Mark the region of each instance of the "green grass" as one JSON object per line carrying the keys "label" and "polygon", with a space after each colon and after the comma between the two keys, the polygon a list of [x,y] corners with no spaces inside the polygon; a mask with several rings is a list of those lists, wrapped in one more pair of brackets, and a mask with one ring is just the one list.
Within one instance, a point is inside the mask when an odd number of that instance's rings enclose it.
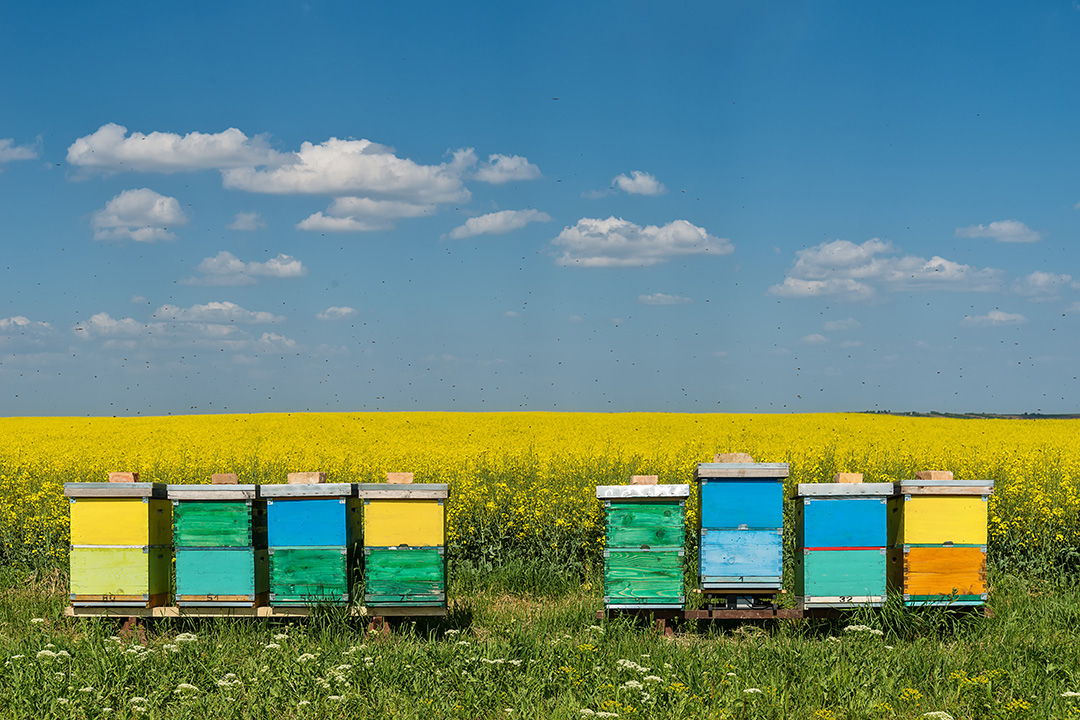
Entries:
{"label": "green grass", "polygon": [[[295,622],[218,619],[155,621],[145,626],[145,646],[116,638],[117,621],[65,618],[64,578],[59,571],[0,570],[0,717],[25,718],[385,718],[581,718],[608,711],[625,718],[917,718],[944,711],[954,718],[1064,718],[1080,715],[1080,702],[1062,693],[1080,692],[1080,588],[1065,578],[1037,583],[999,572],[992,577],[991,617],[889,608],[861,611],[843,621],[786,621],[752,624],[685,623],[668,639],[646,622],[594,620],[602,601],[596,585],[546,585],[555,575],[540,566],[457,574],[450,592],[455,602],[449,618],[398,624],[390,635],[369,634],[364,624],[334,612]],[[862,625],[881,632],[846,630],[847,625]]]}

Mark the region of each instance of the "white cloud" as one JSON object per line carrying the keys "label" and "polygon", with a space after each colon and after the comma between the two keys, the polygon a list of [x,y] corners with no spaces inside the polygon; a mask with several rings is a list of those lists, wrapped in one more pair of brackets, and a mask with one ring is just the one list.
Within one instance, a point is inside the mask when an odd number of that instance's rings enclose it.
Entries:
{"label": "white cloud", "polygon": [[27,146],[16,146],[13,139],[8,139],[0,138],[0,172],[2,172],[3,165],[8,162],[22,160],[28,160],[38,157],[38,151],[35,147]]}
{"label": "white cloud", "polygon": [[788,297],[838,296],[852,301],[874,297],[877,285],[891,290],[934,289],[985,291],[1000,289],[1002,272],[991,268],[981,269],[953,262],[937,256],[928,260],[917,256],[897,256],[891,243],[875,238],[860,244],[842,240],[831,241],[796,252],[796,261],[783,282],[768,289],[769,295]]}
{"label": "white cloud", "polygon": [[857,320],[851,317],[840,320],[829,321],[824,324],[824,331],[849,331],[856,330],[861,328],[861,323]]}
{"label": "white cloud", "polygon": [[276,351],[295,349],[297,345],[296,341],[280,334],[269,332],[264,332],[259,339],[258,344],[263,350]]}
{"label": "white cloud", "polygon": [[37,346],[53,334],[53,327],[50,323],[42,321],[34,321],[22,315],[0,318],[0,346],[15,345]]}
{"label": "white cloud", "polygon": [[1014,243],[1028,243],[1035,242],[1041,239],[1041,234],[1027,227],[1024,223],[1014,220],[993,221],[988,225],[974,225],[956,229],[954,236],[968,238],[988,238],[999,242]]}
{"label": "white cloud", "polygon": [[530,209],[517,211],[511,210],[501,211],[470,218],[463,225],[453,229],[448,236],[453,239],[461,239],[483,234],[504,234],[523,227],[532,222],[549,222],[552,218],[546,213]]}
{"label": "white cloud", "polygon": [[647,295],[639,295],[637,299],[639,303],[647,305],[671,305],[688,304],[694,302],[691,298],[680,296],[661,293],[655,293]]}
{"label": "white cloud", "polygon": [[437,165],[423,165],[395,155],[392,149],[366,140],[343,140],[332,138],[320,144],[304,142],[299,151],[284,156],[285,162],[274,168],[237,167],[223,171],[224,187],[269,194],[297,194],[352,195],[378,199],[401,200],[412,204],[445,203],[467,200],[471,195],[462,183],[462,173],[476,163],[472,149],[457,150],[449,162]]}
{"label": "white cloud", "polygon": [[67,161],[76,166],[108,172],[135,171],[166,173],[256,166],[276,163],[281,158],[269,146],[264,137],[249,138],[235,127],[216,134],[194,132],[183,135],[165,132],[137,133],[127,134],[127,128],[114,123],[107,123],[90,135],[79,138],[68,148]]}
{"label": "white cloud", "polygon": [[825,344],[829,342],[828,338],[820,334],[810,334],[805,336],[801,339],[803,343],[810,344]]}
{"label": "white cloud", "polygon": [[437,207],[434,203],[422,204],[391,200],[380,200],[358,197],[341,197],[333,200],[326,213],[317,212],[295,225],[299,229],[320,232],[366,232],[392,229],[394,225],[393,220],[400,218],[418,217],[434,211]]}
{"label": "white cloud", "polygon": [[320,312],[316,315],[317,319],[325,321],[343,319],[354,315],[358,312],[354,308],[345,306],[332,306]]}
{"label": "white cloud", "polygon": [[1057,299],[1060,290],[1070,285],[1073,278],[1067,274],[1058,274],[1036,271],[1013,282],[1013,291],[1020,295],[1027,296],[1031,301],[1039,302]]}
{"label": "white cloud", "polygon": [[177,200],[146,188],[123,191],[108,202],[103,209],[94,213],[91,219],[95,240],[128,238],[141,242],[176,239],[169,227],[185,226],[188,221]]}
{"label": "white cloud", "polygon": [[205,258],[197,267],[202,276],[188,278],[181,283],[189,285],[218,286],[239,286],[255,284],[257,277],[293,278],[306,276],[308,271],[301,261],[292,256],[281,254],[264,262],[244,262],[228,251],[221,251],[215,256]]}
{"label": "white cloud", "polygon": [[487,162],[480,165],[475,174],[476,179],[486,183],[497,184],[520,180],[533,180],[541,177],[540,169],[523,157],[514,155],[510,156],[498,154],[489,155]]}
{"label": "white cloud", "polygon": [[651,196],[661,195],[667,192],[665,186],[649,173],[635,170],[631,172],[629,176],[625,174],[621,174],[615,177],[612,182],[614,186],[626,193]]}
{"label": "white cloud", "polygon": [[963,324],[971,326],[981,327],[1015,325],[1019,325],[1027,322],[1027,318],[1021,314],[1012,313],[1008,313],[995,309],[985,315],[979,316],[965,316]]}
{"label": "white cloud", "polygon": [[282,322],[284,318],[265,311],[250,311],[232,302],[215,302],[183,308],[173,305],[164,305],[157,309],[154,314],[157,319],[185,323],[213,323],[217,324],[234,323],[256,324]]}
{"label": "white cloud", "polygon": [[238,212],[235,217],[234,221],[227,225],[227,229],[238,231],[252,232],[262,228],[266,228],[266,224],[258,212]]}
{"label": "white cloud", "polygon": [[102,312],[92,315],[88,321],[80,323],[73,328],[79,337],[86,339],[93,337],[114,338],[149,336],[165,331],[165,324],[160,322],[144,323],[131,318],[114,319],[107,313]]}
{"label": "white cloud", "polygon": [[651,266],[669,261],[672,257],[695,254],[725,255],[734,251],[734,246],[729,239],[712,236],[703,229],[683,220],[677,220],[661,227],[649,225],[644,228],[619,218],[611,217],[605,220],[589,218],[581,218],[575,226],[565,228],[552,243],[563,250],[556,260],[557,264],[564,266],[595,267],[608,267]]}

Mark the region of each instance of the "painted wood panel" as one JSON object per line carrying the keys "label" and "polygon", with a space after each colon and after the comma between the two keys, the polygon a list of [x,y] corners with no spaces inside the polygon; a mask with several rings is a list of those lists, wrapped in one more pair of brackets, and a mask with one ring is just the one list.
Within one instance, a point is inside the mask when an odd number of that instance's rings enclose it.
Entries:
{"label": "painted wood panel", "polygon": [[845,596],[885,596],[887,592],[887,578],[888,558],[884,548],[868,550],[813,550],[797,553],[795,591],[797,595],[830,597]]}
{"label": "painted wood panel", "polygon": [[372,605],[419,605],[445,604],[445,589],[446,577],[444,555],[435,547],[410,547],[406,548],[364,548],[365,603]]}
{"label": "painted wood panel", "polygon": [[606,545],[610,548],[658,548],[662,547],[679,548],[683,547],[685,539],[684,507],[677,502],[659,502],[653,503],[612,501],[606,509]]}
{"label": "painted wood panel", "polygon": [[890,556],[890,569],[893,574],[893,586],[901,588],[903,595],[922,596],[946,596],[954,594],[965,596],[980,596],[986,593],[986,551],[980,547],[910,547],[892,549]]}
{"label": "painted wood panel", "polygon": [[778,528],[783,526],[783,484],[775,479],[743,479],[701,482],[701,528],[734,529],[744,525],[750,529]]}
{"label": "painted wood panel", "polygon": [[267,551],[250,548],[224,549],[182,549],[175,551],[176,595],[250,595],[266,592],[269,586],[269,568]]}
{"label": "painted wood panel", "polygon": [[884,547],[888,544],[887,529],[888,508],[884,498],[864,498],[854,497],[818,498],[797,498],[796,511],[797,544],[801,548]]}
{"label": "painted wood panel", "polygon": [[227,547],[266,546],[266,511],[265,502],[253,501],[198,501],[183,500],[174,502],[174,546],[179,547]]}
{"label": "painted wood panel", "polygon": [[70,593],[77,595],[155,595],[169,592],[172,554],[169,548],[72,548],[70,552]]}
{"label": "painted wood panel", "polygon": [[163,499],[121,498],[74,498],[70,501],[71,545],[131,545],[136,546],[172,544],[172,507],[170,501]]}
{"label": "painted wood panel", "polygon": [[440,546],[445,544],[444,506],[433,500],[365,500],[363,524],[364,528],[363,541],[365,546]]}
{"label": "painted wood panel", "polygon": [[958,545],[985,545],[987,541],[987,501],[980,496],[913,496],[908,499],[900,497],[890,501],[890,546],[927,544],[938,545],[948,542]]}
{"label": "painted wood panel", "polygon": [[[721,530],[705,529],[701,534],[699,562],[699,573],[703,578],[730,578],[737,582],[743,578],[774,578],[778,581],[782,573],[782,530]],[[756,579],[747,581],[757,583]]]}
{"label": "painted wood panel", "polygon": [[270,548],[270,601],[272,605],[297,604],[339,603],[348,601],[351,584],[348,558],[344,548],[326,548],[303,547],[299,548]]}
{"label": "painted wood panel", "polygon": [[351,498],[318,498],[314,499],[300,499],[272,500],[267,502],[268,546],[275,547],[332,546],[349,546],[356,540],[355,529],[359,524],[360,508],[358,500]]}
{"label": "painted wood panel", "polygon": [[683,604],[684,598],[683,560],[679,550],[652,551],[610,550],[604,553],[604,592],[606,605],[635,604]]}

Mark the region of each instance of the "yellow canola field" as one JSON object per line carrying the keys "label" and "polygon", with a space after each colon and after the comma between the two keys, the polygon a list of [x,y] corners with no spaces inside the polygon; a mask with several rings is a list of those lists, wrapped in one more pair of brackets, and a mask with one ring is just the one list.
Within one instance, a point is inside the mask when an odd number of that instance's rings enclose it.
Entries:
{"label": "yellow canola field", "polygon": [[711,462],[714,452],[746,451],[760,462],[791,462],[790,484],[828,481],[839,471],[863,472],[868,483],[906,479],[921,469],[949,469],[957,479],[993,479],[997,486],[989,508],[991,552],[1016,559],[1047,551],[1059,557],[1080,543],[1080,453],[1076,441],[1080,421],[917,418],[856,414],[765,415],[628,413],[309,413],[138,418],[0,418],[0,526],[3,560],[46,561],[66,556],[68,511],[61,487],[65,481],[103,481],[110,470],[138,471],[145,482],[206,483],[213,472],[237,472],[242,483],[282,483],[289,471],[323,470],[337,482],[378,482],[389,471],[414,471],[418,482],[449,482],[448,543],[456,556],[487,560],[512,551],[591,556],[601,547],[602,511],[594,495],[595,485],[625,483],[631,474],[658,474],[662,483],[690,483],[696,463]]}

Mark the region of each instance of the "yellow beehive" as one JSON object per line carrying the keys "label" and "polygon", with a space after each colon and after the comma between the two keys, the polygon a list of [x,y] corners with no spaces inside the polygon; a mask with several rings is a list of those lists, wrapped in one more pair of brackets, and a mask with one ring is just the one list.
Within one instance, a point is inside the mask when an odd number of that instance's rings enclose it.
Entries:
{"label": "yellow beehive", "polygon": [[993,490],[993,482],[984,480],[948,481],[906,480],[896,485],[897,496],[889,503],[889,544],[893,546],[912,545],[961,545],[980,546],[988,544],[988,499]]}

